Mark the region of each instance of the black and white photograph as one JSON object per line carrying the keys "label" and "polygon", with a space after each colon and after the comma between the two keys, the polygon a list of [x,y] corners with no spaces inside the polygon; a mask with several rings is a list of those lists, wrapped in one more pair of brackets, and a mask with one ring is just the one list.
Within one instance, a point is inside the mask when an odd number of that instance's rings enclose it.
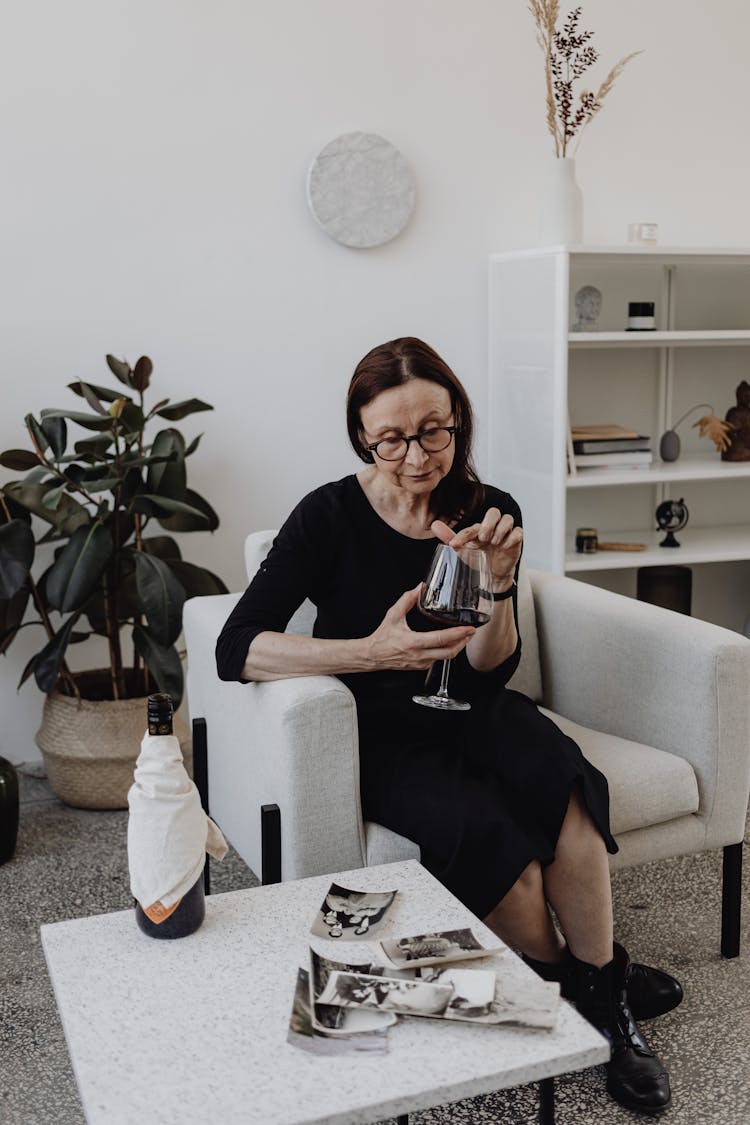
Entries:
{"label": "black and white photograph", "polygon": [[433,967],[425,967],[418,970],[417,979],[430,983],[448,985],[453,989],[452,997],[443,1018],[476,1022],[499,1022],[492,1011],[496,987],[496,976],[492,970]]}
{"label": "black and white photograph", "polygon": [[497,1022],[551,1030],[556,1026],[560,997],[560,985],[556,982],[547,982],[536,976],[525,978],[520,982],[501,973],[497,975],[492,1012],[498,1016]]}
{"label": "black and white photograph", "polygon": [[396,891],[373,892],[348,889],[332,883],[317,913],[310,932],[317,937],[348,940],[368,940],[378,932],[396,895]]}
{"label": "black and white photograph", "polygon": [[485,956],[501,952],[505,947],[497,938],[492,946],[484,945],[470,928],[465,929],[431,932],[415,936],[381,940],[376,947],[376,954],[386,967],[401,968],[414,968]]}
{"label": "black and white photograph", "polygon": [[[387,1027],[369,1028],[366,1034],[352,1034],[337,1036],[316,1027],[313,1021],[310,997],[310,975],[306,969],[299,967],[287,1037],[287,1042],[293,1046],[319,1056],[335,1056],[355,1054],[363,1052],[382,1054],[387,1053]],[[352,1015],[365,1013],[356,1013],[352,1010]],[[379,1013],[367,1013],[371,1016]]]}
{"label": "black and white photograph", "polygon": [[338,1005],[344,1007],[363,1007],[409,1015],[428,1017],[443,1017],[449,1005],[454,991],[452,985],[434,984],[417,979],[407,980],[356,973],[333,972],[330,976],[325,989],[319,999],[321,1003]]}
{"label": "black and white photograph", "polygon": [[380,966],[372,966],[368,964],[351,965],[330,960],[310,948],[310,971],[309,978],[311,1013],[313,1027],[331,1036],[342,1037],[384,1029],[396,1022],[396,1015],[392,1012],[370,1010],[362,1008],[346,1008],[330,1004],[319,1003],[317,998],[322,994],[332,972],[364,973],[370,975],[382,975],[384,969]]}

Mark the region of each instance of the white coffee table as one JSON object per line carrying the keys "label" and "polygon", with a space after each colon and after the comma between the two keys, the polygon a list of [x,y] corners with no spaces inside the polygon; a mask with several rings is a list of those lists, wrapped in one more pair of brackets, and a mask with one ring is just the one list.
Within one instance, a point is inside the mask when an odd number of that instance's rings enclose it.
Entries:
{"label": "white coffee table", "polygon": [[[307,965],[309,944],[342,960],[354,947],[309,937],[309,926],[332,880],[356,889],[399,891],[384,935],[408,934],[473,925],[489,942],[493,936],[417,862],[413,860],[208,897],[205,923],[195,935],[176,941],[156,941],[138,931],[132,910],[41,926],[42,941],[86,1118],[90,1125],[184,1125],[211,1122],[275,1125],[360,1125],[594,1065],[608,1059],[609,1045],[568,1003],[562,1003],[557,1027],[553,1032],[471,1026],[426,1019],[404,1019],[389,1031],[389,1054],[330,1057],[312,1056],[286,1042],[298,965]],[[509,950],[491,964],[518,979],[532,971]],[[551,1121],[549,1097],[544,1113]]]}

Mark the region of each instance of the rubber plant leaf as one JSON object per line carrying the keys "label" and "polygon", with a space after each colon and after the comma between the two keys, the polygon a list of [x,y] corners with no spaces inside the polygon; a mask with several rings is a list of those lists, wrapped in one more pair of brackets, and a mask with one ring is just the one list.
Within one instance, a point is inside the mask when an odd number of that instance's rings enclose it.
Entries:
{"label": "rubber plant leaf", "polygon": [[181,560],[182,556],[179,546],[174,538],[167,536],[151,536],[142,539],[142,549],[150,554],[166,560]]}
{"label": "rubber plant leaf", "polygon": [[35,549],[34,535],[29,525],[20,519],[15,519],[0,526],[0,599],[11,599],[21,590],[27,580],[34,557]]}
{"label": "rubber plant leaf", "polygon": [[151,462],[148,467],[146,481],[147,492],[182,502],[185,498],[186,486],[186,469],[184,461],[185,445],[183,437],[176,429],[168,428],[157,432],[150,450]]}
{"label": "rubber plant leaf", "polygon": [[86,387],[91,391],[100,402],[112,402],[120,398],[124,397],[119,390],[113,390],[96,384],[84,383],[81,379],[69,384],[68,388],[81,397],[86,397],[83,388]]}
{"label": "rubber plant leaf", "polygon": [[97,431],[111,430],[112,426],[112,420],[109,415],[103,416],[97,416],[75,411],[51,409],[42,411],[42,415],[44,420],[51,418],[63,418],[76,423],[84,428]]}
{"label": "rubber plant leaf", "polygon": [[85,527],[81,527],[75,531],[53,564],[47,576],[47,598],[50,606],[62,613],[67,613],[81,608],[98,584],[105,567],[112,553],[113,543],[109,530],[98,523]]}
{"label": "rubber plant leaf", "polygon": [[159,643],[148,628],[137,624],[133,628],[133,641],[136,648],[160,690],[171,695],[176,709],[181,701],[183,692],[183,674],[179,655],[174,647],[167,648]]}
{"label": "rubber plant leaf", "polygon": [[13,471],[24,472],[40,466],[38,455],[30,451],[21,449],[10,449],[0,453],[0,465]]}
{"label": "rubber plant leaf", "polygon": [[[136,496],[131,505],[133,510],[156,517],[162,525],[170,530],[192,530],[196,528],[207,531],[209,522],[208,516],[204,512],[188,503],[173,500],[169,497],[143,493]],[[187,522],[191,523],[191,527],[169,525],[169,517],[179,515],[185,517]],[[190,490],[186,490],[186,496],[190,496]]]}
{"label": "rubber plant leaf", "polygon": [[[30,595],[29,587],[23,587],[11,599],[0,601],[0,654],[4,654],[9,647],[18,631],[22,626],[23,619]],[[33,621],[26,624],[37,624]]]}
{"label": "rubber plant leaf", "polygon": [[172,421],[179,420],[193,413],[210,410],[214,410],[212,406],[196,398],[193,398],[165,406],[155,411],[158,415]]}
{"label": "rubber plant leaf", "polygon": [[183,586],[188,597],[223,594],[229,592],[222,580],[211,572],[204,568],[176,558],[168,558],[167,564]]}
{"label": "rubber plant leaf", "polygon": [[67,441],[67,426],[64,418],[60,417],[48,418],[46,417],[41,420],[41,427],[48,441],[56,461],[59,461],[63,456],[65,452]]}
{"label": "rubber plant leaf", "polygon": [[172,646],[180,634],[182,623],[182,609],[186,596],[185,589],[167,564],[157,557],[141,551],[135,551],[135,571],[138,594],[152,635],[158,643],[166,647]]}
{"label": "rubber plant leaf", "polygon": [[136,363],[132,373],[132,382],[134,387],[141,393],[147,389],[149,385],[151,375],[153,371],[153,364],[151,360],[148,356],[141,356]]}
{"label": "rubber plant leaf", "polygon": [[48,694],[54,689],[58,679],[70,638],[79,614],[73,614],[64,624],[36,657],[33,667],[34,676],[38,687],[43,692]]}
{"label": "rubber plant leaf", "polygon": [[107,410],[103,405],[98,395],[92,386],[80,380],[78,385],[80,389],[80,393],[92,409],[98,414],[103,416],[107,415]]}
{"label": "rubber plant leaf", "polygon": [[72,497],[66,494],[62,495],[54,512],[43,504],[44,496],[55,487],[51,482],[40,484],[29,484],[22,482],[11,482],[4,486],[4,492],[22,507],[54,525],[55,529],[62,535],[70,535],[80,526],[90,523],[90,516],[87,510]]}
{"label": "rubber plant leaf", "polygon": [[130,366],[126,361],[120,360],[113,355],[107,354],[106,359],[107,364],[112,372],[120,382],[132,389],[133,385],[131,378],[132,372]]}
{"label": "rubber plant leaf", "polygon": [[174,532],[184,532],[202,530],[214,531],[219,525],[218,515],[203,497],[188,488],[185,495],[186,505],[180,510],[176,510],[174,514],[167,517],[157,515],[159,522],[164,529]]}
{"label": "rubber plant leaf", "polygon": [[27,414],[24,419],[25,424],[27,428],[31,433],[39,446],[42,452],[46,451],[49,445],[48,440],[42,428],[39,423],[32,414]]}

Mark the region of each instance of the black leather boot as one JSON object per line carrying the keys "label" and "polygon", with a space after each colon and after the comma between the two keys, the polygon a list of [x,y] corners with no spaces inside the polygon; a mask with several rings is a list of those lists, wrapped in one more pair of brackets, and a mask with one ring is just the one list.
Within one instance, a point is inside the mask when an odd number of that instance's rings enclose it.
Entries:
{"label": "black leather boot", "polygon": [[[614,942],[615,957],[625,958],[625,982],[628,1005],[635,1021],[653,1018],[674,1009],[683,999],[683,990],[679,981],[662,970],[630,961],[626,949]],[[545,980],[560,982],[562,998],[571,1000],[575,999],[575,987],[573,979],[573,958],[566,949],[564,958],[561,962],[550,963],[538,961],[524,955],[524,961]]]}
{"label": "black leather boot", "polygon": [[676,1008],[681,1002],[684,995],[682,986],[676,978],[660,969],[630,961],[626,951],[618,943],[614,943],[615,958],[619,955],[624,956],[626,960],[625,980],[628,1005],[636,1021],[654,1018]]}
{"label": "black leather boot", "polygon": [[649,1047],[639,1029],[628,1006],[625,987],[625,979],[627,963],[623,950],[619,950],[608,964],[601,968],[576,960],[573,967],[576,1005],[580,1013],[610,1040],[612,1052],[607,1068],[607,1090],[615,1100],[629,1110],[651,1115],[660,1113],[671,1104],[669,1077],[662,1063]]}

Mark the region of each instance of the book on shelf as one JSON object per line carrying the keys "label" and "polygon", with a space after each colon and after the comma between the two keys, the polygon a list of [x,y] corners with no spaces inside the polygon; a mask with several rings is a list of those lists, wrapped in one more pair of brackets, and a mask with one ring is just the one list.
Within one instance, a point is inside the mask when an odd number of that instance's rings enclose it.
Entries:
{"label": "book on shelf", "polygon": [[598,438],[586,439],[573,439],[573,449],[576,454],[592,454],[650,450],[650,436],[640,435],[634,438],[625,438],[603,439]]}
{"label": "book on shelf", "polygon": [[596,468],[610,468],[614,469],[635,468],[646,468],[653,462],[653,453],[649,450],[635,450],[620,453],[578,454],[574,455],[574,462],[577,469]]}
{"label": "book on shelf", "polygon": [[640,438],[641,434],[636,430],[629,430],[625,425],[616,425],[607,423],[606,425],[570,425],[570,431],[573,441],[602,441],[620,438]]}

